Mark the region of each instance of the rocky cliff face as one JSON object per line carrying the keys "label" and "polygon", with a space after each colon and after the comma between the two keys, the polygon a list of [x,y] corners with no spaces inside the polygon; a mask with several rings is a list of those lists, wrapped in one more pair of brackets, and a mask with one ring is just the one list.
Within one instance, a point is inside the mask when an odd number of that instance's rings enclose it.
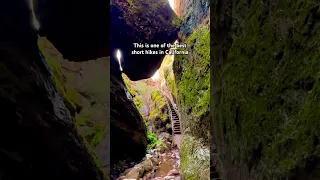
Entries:
{"label": "rocky cliff face", "polygon": [[109,133],[109,104],[110,67],[109,58],[101,58],[94,60],[90,60],[82,62],[74,62],[63,59],[62,54],[45,38],[40,38],[38,42],[40,49],[46,60],[54,77],[56,85],[61,94],[65,94],[62,97],[65,103],[72,105],[67,106],[70,112],[73,112],[73,117],[75,117],[77,127],[80,133],[87,141],[90,149],[93,149],[99,161],[97,163],[105,168],[104,170],[105,176],[109,177],[108,169],[110,161],[109,158],[110,154],[109,139],[110,138]]}
{"label": "rocky cliff face", "polygon": [[[111,140],[111,160],[113,175],[116,177],[131,161],[139,161],[145,156],[147,145],[147,132],[146,125],[141,115],[134,104],[129,92],[122,78],[118,62],[115,58],[115,53],[118,48],[122,52],[121,65],[125,74],[132,80],[137,80],[151,77],[160,66],[164,55],[132,55],[130,51],[137,50],[153,49],[151,48],[134,48],[133,43],[147,43],[151,44],[172,43],[177,37],[177,33],[179,21],[171,9],[167,0],[155,1],[130,1],[122,0],[120,1],[111,1],[110,8],[111,22],[112,26],[110,34],[111,42],[111,51],[112,55],[110,60],[111,72],[111,118],[110,123],[111,139],[115,138],[116,140]],[[162,48],[153,48],[157,51]]]}
{"label": "rocky cliff face", "polygon": [[[1,60],[0,65],[1,70],[0,77],[1,81],[0,92],[0,102],[2,109],[2,124],[0,127],[1,141],[0,156],[0,169],[1,179],[21,179],[25,178],[38,179],[103,179],[103,174],[100,167],[97,165],[95,157],[88,149],[84,141],[77,131],[74,120],[71,116],[62,99],[48,65],[39,50],[37,43],[37,33],[31,23],[31,19],[29,6],[26,1],[7,1],[0,6],[0,23],[2,28],[0,30],[0,56]],[[95,53],[91,52],[91,56],[95,58],[104,54]],[[86,57],[85,51],[76,51],[80,57],[83,52]],[[58,13],[53,9],[47,9],[47,12]],[[67,38],[61,38],[60,42],[67,41]],[[60,13],[66,13],[66,9],[60,11]],[[80,29],[76,29],[81,33],[86,34]],[[63,29],[63,24],[60,24],[59,28]],[[69,49],[65,49],[66,54]]]}
{"label": "rocky cliff face", "polygon": [[[209,179],[210,173],[210,150],[209,146],[210,142],[210,121],[209,116],[210,110],[209,106],[210,102],[210,41],[209,16],[209,1],[196,1],[191,5],[189,6],[183,18],[182,29],[184,37],[180,43],[186,43],[188,47],[184,50],[190,51],[188,55],[175,55],[173,65],[173,71],[174,77],[167,77],[167,83],[172,91],[176,99],[179,111],[182,128],[182,136],[180,154],[181,152],[181,169],[184,179],[188,180],[197,179]],[[187,1],[181,2],[181,9]],[[172,80],[176,83],[173,85]]]}
{"label": "rocky cliff face", "polygon": [[210,8],[210,1],[206,0],[175,0],[174,5],[175,3],[174,7],[175,11],[179,17],[183,20],[182,27],[181,29],[184,35],[189,36],[202,20],[207,17],[210,13],[208,9]]}
{"label": "rocky cliff face", "polygon": [[314,1],[291,1],[286,3],[279,1],[218,1],[213,5],[212,20],[211,44],[213,61],[212,68],[213,108],[213,122],[215,141],[218,149],[220,170],[222,179],[254,180],[259,179],[292,179],[299,180],[305,179],[312,180],[319,179],[319,118],[319,45],[319,3]]}
{"label": "rocky cliff face", "polygon": [[125,0],[117,1],[119,0],[112,0],[110,7],[111,22],[112,26],[110,34],[111,40],[111,53],[115,53],[116,48],[122,50],[122,65],[124,73],[132,80],[145,79],[151,77],[160,66],[165,55],[159,54],[136,54],[132,55],[131,52],[134,50],[138,51],[147,49],[156,51],[169,49],[167,48],[134,48],[133,43],[142,43],[143,45],[146,43],[152,44],[173,43],[176,38],[177,40],[178,25],[180,21],[171,8],[167,0],[155,0],[147,1],[139,0],[135,1]]}
{"label": "rocky cliff face", "polygon": [[144,156],[146,152],[147,146],[147,131],[145,123],[141,115],[135,105],[129,91],[127,89],[121,76],[120,70],[111,66],[111,73],[110,96],[111,107],[110,112],[110,121],[111,151],[111,175],[112,179],[117,178],[122,171],[128,167],[134,162],[139,162]]}

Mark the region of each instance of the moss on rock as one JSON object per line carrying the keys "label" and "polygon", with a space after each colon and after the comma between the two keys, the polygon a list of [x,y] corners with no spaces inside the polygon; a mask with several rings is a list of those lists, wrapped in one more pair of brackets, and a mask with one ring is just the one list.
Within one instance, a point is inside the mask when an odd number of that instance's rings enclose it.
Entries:
{"label": "moss on rock", "polygon": [[210,45],[209,47],[210,39],[210,32],[208,26],[200,26],[187,38],[186,42],[188,45],[187,50],[191,53],[188,55],[176,55],[173,65],[175,80],[177,91],[177,103],[179,107],[179,111],[182,117],[181,119],[184,130],[187,126],[190,130],[190,132],[194,137],[204,138],[205,142],[209,145],[209,129],[210,125],[209,116],[210,90]]}
{"label": "moss on rock", "polygon": [[173,73],[169,71],[166,74],[166,82],[176,98],[179,111],[182,128],[182,137],[180,153],[181,153],[181,169],[183,173],[183,178],[187,180],[198,179],[210,179],[210,153],[209,149],[210,137],[210,121],[209,116],[210,108],[209,109],[210,100],[210,31],[207,23],[201,23],[182,43],[187,43],[187,49],[177,49],[180,50],[187,50],[189,55],[175,55],[173,66]]}
{"label": "moss on rock", "polygon": [[[214,48],[215,60],[221,64],[214,64],[214,81],[211,86],[217,87],[214,111],[214,131],[217,138],[219,154],[223,165],[224,176],[239,177],[246,180],[257,179],[308,179],[312,180],[320,178],[319,171],[310,167],[315,167],[320,165],[319,141],[320,115],[318,110],[320,97],[319,80],[320,68],[319,37],[320,29],[317,23],[319,19],[319,3],[315,1],[292,1],[280,2],[267,1],[263,3],[256,1],[249,3],[245,1],[239,1],[223,5],[220,15],[214,14],[216,18],[216,35],[212,40],[218,45]],[[228,19],[229,24],[219,24],[219,18]],[[232,9],[228,5],[232,5]]]}
{"label": "moss on rock", "polygon": [[203,147],[203,142],[199,141],[200,140],[188,135],[184,135],[181,141],[181,160],[180,158],[181,164],[181,169],[184,180],[196,180],[194,179],[209,180],[210,178],[210,151],[208,147],[204,146]]}

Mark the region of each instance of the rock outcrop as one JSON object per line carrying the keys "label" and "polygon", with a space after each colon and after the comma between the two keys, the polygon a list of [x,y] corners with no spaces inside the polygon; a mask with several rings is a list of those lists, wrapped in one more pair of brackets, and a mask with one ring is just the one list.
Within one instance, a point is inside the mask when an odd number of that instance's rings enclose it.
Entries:
{"label": "rock outcrop", "polygon": [[173,43],[177,38],[178,26],[180,21],[171,8],[167,0],[153,0],[149,1],[137,0],[134,1],[130,0],[122,0],[120,1],[112,0],[110,7],[111,22],[112,26],[110,34],[111,40],[111,53],[115,53],[116,48],[122,52],[122,64],[123,72],[132,80],[146,79],[152,76],[160,66],[165,54],[131,54],[133,50],[139,51],[148,49],[154,51],[165,50],[169,48],[135,48],[133,43],[141,43],[145,46],[145,43],[154,44]]}
{"label": "rock outcrop", "polygon": [[[201,179],[210,179],[210,124],[210,66],[210,41],[209,16],[209,1],[195,1],[192,5],[188,6],[187,11],[184,15],[182,26],[183,37],[181,43],[186,43],[187,45],[186,50],[190,53],[187,55],[174,55],[173,72],[168,72],[166,80],[176,100],[182,131],[181,150],[180,148],[181,160],[181,170],[184,180]],[[188,3],[188,1],[179,1],[182,3]],[[180,8],[183,8],[185,4],[181,4]],[[170,73],[174,75],[173,78]]]}
{"label": "rock outcrop", "polygon": [[185,36],[189,36],[203,19],[210,15],[210,11],[208,10],[210,7],[210,1],[208,0],[175,0],[175,5],[174,9],[177,14],[182,20],[182,26],[181,30]]}
{"label": "rock outcrop", "polygon": [[111,56],[110,62],[111,70],[111,92],[110,96],[111,106],[111,116],[110,125],[111,139],[115,138],[116,140],[111,140],[111,164],[113,173],[112,177],[117,177],[123,169],[116,167],[123,166],[125,169],[132,162],[140,161],[145,156],[147,145],[147,131],[145,122],[135,105],[129,92],[121,76],[120,67],[115,55],[116,50],[119,49],[122,55],[121,60],[121,65],[125,74],[132,80],[138,80],[151,77],[160,66],[164,55],[143,55],[131,54],[133,50],[139,51],[147,49],[154,50],[158,52],[161,48],[134,48],[133,43],[147,43],[151,44],[172,43],[177,37],[179,20],[170,7],[168,1],[164,0],[158,1],[154,0],[146,2],[141,0],[136,1],[124,0],[119,1],[111,1],[110,8],[110,18],[112,26],[110,34]]}
{"label": "rock outcrop", "polygon": [[[119,163],[124,162],[128,163],[140,161],[144,156],[146,152],[147,146],[147,132],[146,125],[141,115],[135,105],[123,81],[119,68],[114,68],[116,65],[111,66],[111,70],[110,99],[111,106],[110,113],[110,122],[111,150],[111,169],[112,177],[116,177],[121,171],[127,167],[127,163],[123,167],[119,167],[118,172],[116,167]],[[116,62],[115,60],[112,62]]]}
{"label": "rock outcrop", "polygon": [[7,33],[6,36],[1,32],[0,64],[1,70],[0,80],[1,78],[0,102],[2,109],[2,124],[0,127],[1,141],[0,160],[0,171],[4,179],[21,179],[25,178],[40,179],[44,177],[48,179],[103,179],[103,174],[95,162],[94,156],[88,151],[82,138],[78,133],[74,125],[74,121],[64,104],[51,75],[47,65],[40,53],[37,44],[37,35],[30,30],[30,34],[13,34]]}
{"label": "rock outcrop", "polygon": [[[23,179],[27,178],[34,179],[56,179],[103,180],[103,174],[100,167],[97,165],[95,156],[87,148],[85,142],[79,134],[76,129],[74,121],[65,105],[55,84],[52,75],[47,64],[39,50],[37,42],[38,36],[36,30],[32,24],[30,9],[27,1],[4,1],[0,7],[0,60],[1,58],[0,67],[1,70],[0,77],[1,84],[0,89],[0,104],[2,108],[1,112],[2,114],[0,130],[0,141],[1,145],[0,152],[0,169],[1,179]],[[61,48],[64,54],[74,54],[67,37],[63,37],[59,39],[59,43],[55,38],[61,31],[53,31],[56,36],[51,36],[51,40],[56,43],[68,45],[69,48]],[[102,53],[77,50],[77,56],[68,56],[73,58],[82,57],[90,57],[95,58],[106,55]],[[68,9],[63,9],[60,3],[53,7],[46,9],[47,13],[65,13],[68,11],[73,18],[77,15]],[[73,32],[69,28],[68,33],[77,33],[83,34],[82,38],[88,35],[83,29],[75,27]],[[66,24],[62,23],[55,27],[66,30]],[[98,28],[104,25],[108,26],[108,18],[104,17],[106,21],[96,27]],[[87,44],[80,40],[75,44],[86,46]],[[88,7],[88,2],[83,10],[80,7],[81,15]],[[90,19],[94,19],[97,14],[89,13],[88,17],[92,15]],[[58,12],[53,8],[61,6],[62,9]],[[102,40],[104,45],[108,43],[108,39]],[[81,24],[85,27],[85,23],[81,20]],[[104,10],[109,10],[107,5]],[[68,20],[72,21],[72,17]]]}
{"label": "rock outcrop", "polygon": [[77,127],[80,133],[86,140],[90,146],[91,149],[94,149],[100,164],[104,167],[105,176],[109,177],[108,170],[110,161],[109,158],[110,154],[109,139],[110,139],[109,132],[109,121],[110,113],[109,109],[110,101],[109,103],[110,69],[110,61],[109,57],[102,58],[80,62],[69,61],[63,58],[62,54],[45,38],[40,38],[38,41],[39,47],[47,62],[56,79],[55,84],[62,89],[58,89],[66,96],[62,97],[67,99],[63,101],[72,101],[66,104],[74,104],[75,109],[68,110],[70,111],[75,111],[73,117],[75,117]]}
{"label": "rock outcrop", "polygon": [[230,180],[286,179],[293,180],[315,180],[320,178],[319,169],[320,164],[319,141],[320,116],[319,111],[320,86],[319,81],[320,66],[319,55],[320,44],[319,5],[317,1],[293,1],[286,3],[279,1],[248,1],[244,0],[236,1],[224,1],[219,0],[212,4],[212,23],[211,42],[213,63],[211,85],[213,89],[213,96],[212,103],[214,140],[217,146],[221,179]]}

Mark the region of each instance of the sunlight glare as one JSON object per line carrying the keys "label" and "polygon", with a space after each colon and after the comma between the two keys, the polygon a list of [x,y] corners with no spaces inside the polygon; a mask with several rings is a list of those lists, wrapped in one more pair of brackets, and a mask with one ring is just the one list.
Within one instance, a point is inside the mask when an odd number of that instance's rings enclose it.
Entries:
{"label": "sunlight glare", "polygon": [[116,52],[116,56],[120,66],[120,70],[122,71],[123,70],[121,64],[121,59],[120,61],[121,57],[121,51],[118,49]]}
{"label": "sunlight glare", "polygon": [[174,0],[169,0],[169,3],[172,9],[174,9]]}
{"label": "sunlight glare", "polygon": [[152,80],[156,81],[159,77],[159,72],[157,70],[156,73],[152,76]]}

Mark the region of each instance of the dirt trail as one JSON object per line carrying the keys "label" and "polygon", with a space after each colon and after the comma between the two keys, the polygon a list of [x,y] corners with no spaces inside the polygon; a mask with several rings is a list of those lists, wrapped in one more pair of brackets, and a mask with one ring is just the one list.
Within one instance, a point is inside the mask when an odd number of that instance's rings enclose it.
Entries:
{"label": "dirt trail", "polygon": [[[179,174],[180,166],[180,161],[179,150],[176,148],[170,151],[163,154],[162,155],[159,167],[158,168],[156,171],[155,176],[156,177],[151,180],[171,179],[180,179],[180,172]],[[167,178],[171,176],[173,177],[169,178]]]}

